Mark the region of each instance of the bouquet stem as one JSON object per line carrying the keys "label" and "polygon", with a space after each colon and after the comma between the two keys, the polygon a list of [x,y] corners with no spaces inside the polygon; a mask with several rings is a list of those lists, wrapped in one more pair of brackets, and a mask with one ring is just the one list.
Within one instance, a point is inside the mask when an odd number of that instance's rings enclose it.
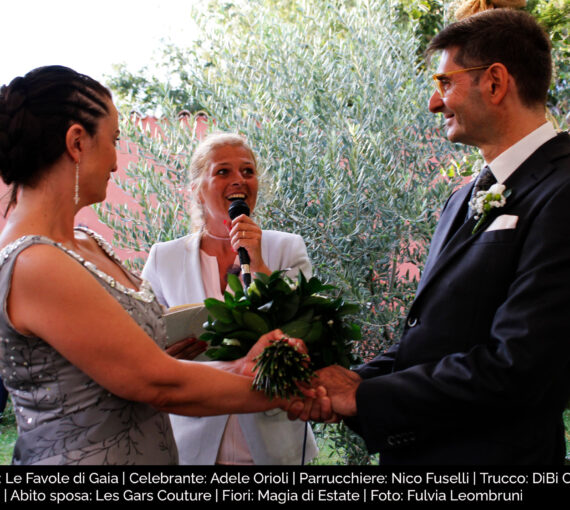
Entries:
{"label": "bouquet stem", "polygon": [[300,352],[284,339],[273,343],[264,349],[262,353],[256,358],[257,362],[254,368],[258,369],[252,385],[253,389],[264,392],[269,398],[278,397],[286,399],[296,395],[302,396],[296,383],[309,382],[314,373],[310,365],[309,356]]}

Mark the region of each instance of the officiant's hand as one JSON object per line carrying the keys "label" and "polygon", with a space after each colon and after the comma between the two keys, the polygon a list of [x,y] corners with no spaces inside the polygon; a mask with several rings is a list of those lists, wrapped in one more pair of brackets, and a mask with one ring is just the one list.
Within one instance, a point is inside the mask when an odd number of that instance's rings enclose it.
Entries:
{"label": "officiant's hand", "polygon": [[184,360],[192,360],[207,349],[208,343],[192,337],[178,341],[166,348],[166,352],[171,356],[177,359]]}
{"label": "officiant's hand", "polygon": [[242,247],[247,250],[250,260],[250,266],[251,274],[259,273],[263,273],[268,275],[272,272],[266,264],[262,256],[261,242],[262,238],[262,230],[253,219],[245,215],[240,215],[228,224],[229,232],[232,248],[237,252],[238,248]]}

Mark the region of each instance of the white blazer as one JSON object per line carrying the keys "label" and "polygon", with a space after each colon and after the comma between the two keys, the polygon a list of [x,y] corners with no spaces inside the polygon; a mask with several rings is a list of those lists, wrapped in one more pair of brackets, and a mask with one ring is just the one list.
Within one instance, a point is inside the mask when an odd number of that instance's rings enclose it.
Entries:
{"label": "white blazer", "polygon": [[[201,273],[199,249],[200,235],[194,234],[174,240],[153,245],[141,276],[150,282],[159,302],[168,307],[185,304],[202,302],[206,299]],[[300,421],[290,421],[284,411],[273,410],[265,412],[237,415],[255,465],[290,465],[301,464],[305,429],[305,423]],[[172,425],[179,452],[180,465],[210,465],[215,463],[228,415],[205,417],[190,417],[170,415]],[[269,230],[262,230],[262,258],[271,270],[289,269],[288,276],[295,277],[300,269],[308,279],[311,275],[311,266],[303,239],[299,235]],[[307,423],[307,439],[305,449],[305,463],[317,455],[318,451],[311,427]]]}

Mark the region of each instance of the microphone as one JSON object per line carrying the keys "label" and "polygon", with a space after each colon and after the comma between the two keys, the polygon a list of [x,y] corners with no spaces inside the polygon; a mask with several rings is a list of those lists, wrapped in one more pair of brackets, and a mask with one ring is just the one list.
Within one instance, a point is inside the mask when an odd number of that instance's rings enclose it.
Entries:
{"label": "microphone", "polygon": [[[238,253],[242,275],[245,288],[247,289],[251,283],[250,260],[249,255],[246,249],[242,247],[238,247]],[[243,214],[249,216],[250,212],[249,207],[245,201],[241,199],[234,199],[230,205],[228,211],[229,216],[231,220]]]}

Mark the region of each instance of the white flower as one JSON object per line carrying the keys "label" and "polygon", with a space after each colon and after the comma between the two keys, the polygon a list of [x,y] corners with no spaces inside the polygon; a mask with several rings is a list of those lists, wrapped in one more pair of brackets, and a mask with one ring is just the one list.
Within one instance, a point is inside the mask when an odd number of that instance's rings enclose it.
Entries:
{"label": "white flower", "polygon": [[510,194],[510,190],[506,190],[506,188],[503,184],[495,183],[486,191],[479,191],[475,197],[471,201],[469,205],[475,213],[474,220],[478,220],[472,232],[475,234],[492,209],[503,207],[506,203],[506,199]]}
{"label": "white flower", "polygon": [[499,183],[495,183],[489,188],[488,193],[494,194],[498,194],[502,195],[505,190],[505,185]]}

